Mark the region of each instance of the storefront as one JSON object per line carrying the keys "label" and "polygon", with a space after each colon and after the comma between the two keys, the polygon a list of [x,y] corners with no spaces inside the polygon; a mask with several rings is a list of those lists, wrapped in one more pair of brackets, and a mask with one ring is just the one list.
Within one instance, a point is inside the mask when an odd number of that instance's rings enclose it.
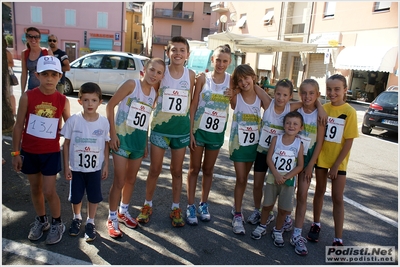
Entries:
{"label": "storefront", "polygon": [[341,70],[350,70],[349,79],[349,86],[348,97],[355,100],[370,102],[381,92],[385,90],[390,85],[398,85],[396,84],[389,84],[389,80],[391,76],[396,76],[396,68],[398,53],[398,47],[382,46],[376,46],[372,47],[368,46],[353,46],[344,48],[339,54],[335,64],[335,68]]}

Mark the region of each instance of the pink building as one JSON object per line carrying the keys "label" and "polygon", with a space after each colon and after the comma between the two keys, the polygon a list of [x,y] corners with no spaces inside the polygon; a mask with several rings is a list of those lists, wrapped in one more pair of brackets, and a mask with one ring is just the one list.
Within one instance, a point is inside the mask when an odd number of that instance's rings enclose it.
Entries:
{"label": "pink building", "polygon": [[20,58],[21,53],[25,47],[25,30],[29,27],[37,27],[41,32],[41,46],[48,47],[48,35],[53,34],[57,36],[59,41],[59,48],[66,51],[71,61],[90,51],[103,50],[107,50],[124,51],[125,35],[125,24],[126,2],[57,2],[50,4],[47,2],[12,2],[13,15],[14,49],[14,58]]}

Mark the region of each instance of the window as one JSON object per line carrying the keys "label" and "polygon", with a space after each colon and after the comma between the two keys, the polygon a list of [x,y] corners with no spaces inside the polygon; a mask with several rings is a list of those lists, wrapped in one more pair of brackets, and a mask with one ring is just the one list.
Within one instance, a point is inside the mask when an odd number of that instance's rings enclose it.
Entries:
{"label": "window", "polygon": [[139,23],[139,16],[137,15],[136,14],[134,18],[135,22],[135,23]]}
{"label": "window", "polygon": [[203,7],[203,14],[210,15],[211,15],[211,2],[204,2]]}
{"label": "window", "polygon": [[204,37],[207,37],[210,33],[210,29],[208,28],[202,28],[201,35],[201,39],[199,40],[204,40]]}
{"label": "window", "polygon": [[67,9],[65,11],[65,25],[68,26],[76,26],[76,11],[77,10]]}
{"label": "window", "polygon": [[173,11],[182,11],[183,9],[183,2],[173,2]]}
{"label": "window", "polygon": [[81,67],[84,68],[100,68],[100,64],[103,58],[103,56],[93,55],[95,56],[89,56],[83,59]]}
{"label": "window", "polygon": [[239,28],[243,28],[245,25],[247,18],[247,14],[242,14],[240,19],[237,23],[237,25]]}
{"label": "window", "polygon": [[267,10],[265,15],[264,16],[262,20],[263,20],[263,24],[266,25],[272,25],[272,19],[274,15],[274,10],[272,9],[273,10],[269,9],[271,10]]}
{"label": "window", "polygon": [[324,18],[333,17],[334,17],[335,10],[336,6],[336,2],[325,2]]}
{"label": "window", "polygon": [[301,58],[296,56],[294,57],[293,58],[293,63],[292,76],[292,80],[294,83],[294,87],[297,88],[297,84],[299,76],[299,71],[301,67]]}
{"label": "window", "polygon": [[97,28],[107,28],[108,26],[108,13],[106,12],[97,12]]}
{"label": "window", "polygon": [[42,8],[40,7],[31,7],[31,22],[33,23],[37,23],[42,24]]}
{"label": "window", "polygon": [[374,7],[374,12],[384,11],[388,11],[390,10],[391,2],[375,2]]}
{"label": "window", "polygon": [[176,25],[172,25],[171,32],[171,37],[177,36],[181,36],[181,26]]}
{"label": "window", "polygon": [[134,38],[132,39],[137,40],[139,39],[138,35],[139,37],[139,33],[138,32],[134,32]]}
{"label": "window", "polygon": [[304,23],[302,24],[296,24],[292,25],[292,33],[304,33],[305,24]]}

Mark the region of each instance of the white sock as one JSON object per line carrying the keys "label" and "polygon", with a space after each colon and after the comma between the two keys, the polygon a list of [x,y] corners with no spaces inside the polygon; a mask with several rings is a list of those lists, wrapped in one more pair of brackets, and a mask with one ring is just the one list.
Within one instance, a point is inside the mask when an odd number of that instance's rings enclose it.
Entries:
{"label": "white sock", "polygon": [[302,228],[297,228],[295,227],[294,229],[293,236],[296,237],[301,235],[302,233]]}
{"label": "white sock", "polygon": [[109,219],[115,221],[113,220],[117,220],[117,211],[109,211]]}
{"label": "white sock", "polygon": [[321,223],[317,223],[315,222],[313,223],[319,227],[321,227]]}
{"label": "white sock", "polygon": [[120,203],[119,212],[120,214],[124,214],[128,211],[129,205],[129,203],[127,204],[122,203],[122,200]]}
{"label": "white sock", "polygon": [[90,223],[94,225],[94,218],[92,218],[92,219],[88,217],[86,223],[86,224]]}
{"label": "white sock", "polygon": [[144,205],[146,205],[146,204],[150,206],[151,208],[152,206],[152,200],[149,201],[145,200]]}
{"label": "white sock", "polygon": [[82,220],[82,218],[81,213],[77,214],[74,214],[74,215],[73,219],[77,219]]}
{"label": "white sock", "polygon": [[175,208],[179,209],[179,203],[172,203],[171,210],[175,210],[173,209]]}

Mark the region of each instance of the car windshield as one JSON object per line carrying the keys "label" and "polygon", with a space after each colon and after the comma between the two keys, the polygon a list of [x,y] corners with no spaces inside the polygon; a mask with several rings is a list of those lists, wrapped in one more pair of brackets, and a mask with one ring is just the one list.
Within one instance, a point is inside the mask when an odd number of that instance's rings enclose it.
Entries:
{"label": "car windshield", "polygon": [[394,105],[393,106],[398,104],[398,93],[394,93],[388,92],[387,93],[383,93],[378,96],[377,101],[390,104],[390,105]]}

